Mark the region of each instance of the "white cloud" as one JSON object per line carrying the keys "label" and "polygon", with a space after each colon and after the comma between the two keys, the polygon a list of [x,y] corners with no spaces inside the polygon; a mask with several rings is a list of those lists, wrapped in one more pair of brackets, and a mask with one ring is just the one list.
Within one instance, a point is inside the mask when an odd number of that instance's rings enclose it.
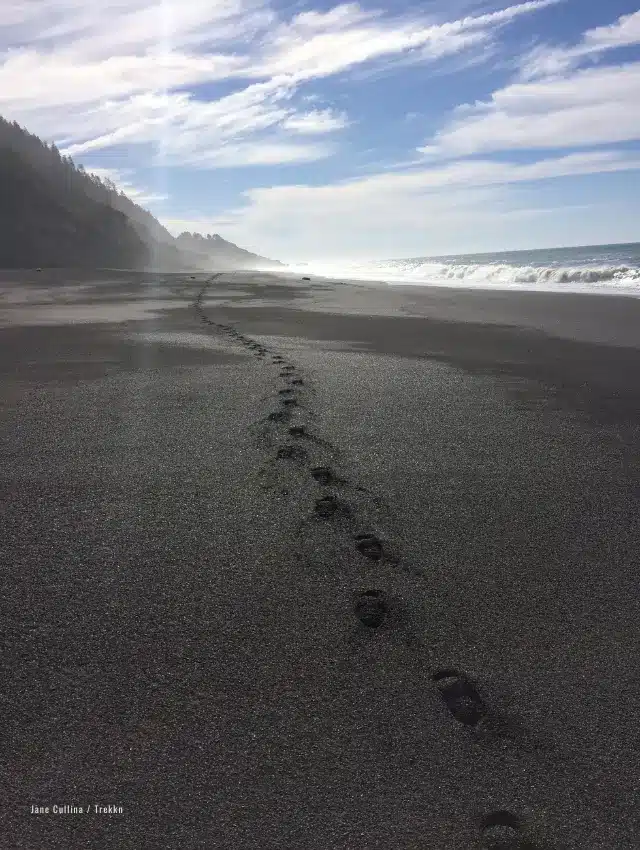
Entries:
{"label": "white cloud", "polygon": [[155,50],[161,52],[200,45],[231,43],[271,24],[273,16],[267,5],[260,0],[189,0],[188,4],[180,0],[105,0],[101,3],[88,4],[81,0],[62,0],[27,2],[16,3],[8,26],[3,2],[3,29],[8,29],[11,38],[2,38],[2,42],[34,44],[57,51],[70,48],[74,55],[89,58],[107,58],[116,52],[137,54]]}
{"label": "white cloud", "polygon": [[530,79],[561,74],[580,64],[583,59],[598,59],[603,52],[612,49],[640,44],[640,11],[620,17],[614,24],[587,30],[582,39],[575,47],[558,47],[540,46],[529,53],[522,62],[521,75],[522,79]]}
{"label": "white cloud", "polygon": [[334,152],[334,147],[324,144],[296,144],[292,142],[276,140],[272,141],[254,141],[243,143],[234,143],[216,148],[208,153],[202,152],[195,155],[185,153],[180,162],[206,167],[222,168],[240,166],[263,165],[274,165],[290,163],[310,162],[325,158]]}
{"label": "white cloud", "polygon": [[595,49],[608,49],[614,47],[626,46],[640,43],[640,10],[633,13],[621,16],[615,24],[596,28],[586,32],[584,38],[585,45],[591,46]]}
{"label": "white cloud", "polygon": [[450,121],[424,146],[417,150],[427,158],[470,156],[488,152],[521,149],[567,149],[640,140],[640,62],[629,62],[625,64],[579,67],[583,60],[590,60],[613,48],[640,43],[640,12],[621,17],[613,24],[587,31],[575,47],[538,47],[524,58],[518,80],[494,92],[489,101],[458,106]]}
{"label": "white cloud", "polygon": [[349,122],[345,113],[336,113],[329,109],[324,110],[315,110],[305,113],[291,116],[286,118],[282,125],[284,129],[291,130],[297,133],[310,135],[327,133],[342,129],[348,126]]}
{"label": "white cloud", "polygon": [[267,74],[287,74],[299,81],[329,76],[382,57],[394,57],[420,49],[422,58],[428,60],[456,53],[486,37],[498,27],[506,25],[518,17],[556,3],[560,0],[530,0],[494,13],[437,24],[428,24],[421,19],[391,18],[379,12],[362,10],[356,3],[339,6],[326,12],[305,12],[275,29],[269,38],[269,45],[257,67]]}
{"label": "white cloud", "polygon": [[511,84],[493,93],[491,101],[460,111],[460,117],[452,121],[419,151],[427,155],[468,156],[482,152],[518,149],[544,149],[580,147],[616,143],[640,139],[640,62],[625,65],[577,70],[567,75]]}
{"label": "white cloud", "polygon": [[[57,0],[54,5],[10,1],[0,25],[0,113],[49,140],[64,140],[66,153],[77,156],[119,145],[155,144],[165,164],[177,163],[213,167],[244,164],[272,164],[280,151],[283,162],[302,162],[328,155],[330,147],[292,141],[289,136],[334,131],[348,124],[346,116],[298,111],[291,100],[304,83],[373,62],[389,61],[405,55],[423,62],[458,53],[490,37],[495,28],[559,0],[531,0],[494,13],[438,24],[428,23],[415,13],[402,16],[366,11],[355,3],[339,5],[325,12],[303,12],[288,20],[280,20],[264,0],[112,0],[88,5],[82,0]],[[228,91],[218,95],[213,88],[202,97],[188,90],[199,84],[223,84]],[[236,154],[227,148],[234,141]]]}
{"label": "white cloud", "polygon": [[[640,155],[599,151],[566,155],[524,164],[478,160],[458,161],[435,167],[401,173],[383,173],[322,186],[294,185],[255,189],[245,193],[247,204],[218,218],[181,221],[182,229],[219,232],[238,244],[260,244],[260,253],[282,259],[297,260],[326,257],[348,259],[456,252],[463,245],[499,245],[512,220],[542,215],[530,202],[523,208],[516,203],[512,187],[558,177],[640,169]],[[584,211],[584,205],[573,205],[571,216]],[[162,220],[170,229],[173,222]]]}
{"label": "white cloud", "polygon": [[574,153],[563,156],[523,164],[489,160],[460,160],[436,167],[402,173],[383,173],[320,187],[306,186],[287,186],[250,190],[246,195],[252,200],[284,194],[290,198],[294,191],[301,200],[308,199],[314,204],[326,203],[333,209],[334,197],[353,198],[358,204],[365,200],[368,204],[377,196],[381,205],[386,206],[389,196],[428,192],[434,190],[497,185],[575,175],[634,169],[640,168],[640,155],[600,151],[585,153]]}
{"label": "white cloud", "polygon": [[68,148],[66,152],[72,156],[109,147],[124,141],[139,143],[157,143],[164,157],[186,157],[199,162],[203,154],[209,155],[218,147],[223,147],[231,139],[239,140],[278,125],[291,112],[282,105],[293,93],[291,87],[279,80],[275,79],[264,83],[258,83],[213,101],[198,100],[187,92],[164,93],[158,92],[141,94],[131,97],[124,103],[109,101],[99,105],[78,128],[84,138]]}
{"label": "white cloud", "polygon": [[172,88],[229,78],[242,63],[238,57],[217,55],[203,56],[191,56],[172,53],[151,57],[140,55],[115,55],[103,60],[87,60],[81,63],[71,52],[41,53],[31,47],[23,50],[10,52],[0,66],[0,103],[10,108],[25,109],[41,108],[45,106],[80,106],[112,99],[134,97],[139,94],[163,89],[161,82],[169,83]]}

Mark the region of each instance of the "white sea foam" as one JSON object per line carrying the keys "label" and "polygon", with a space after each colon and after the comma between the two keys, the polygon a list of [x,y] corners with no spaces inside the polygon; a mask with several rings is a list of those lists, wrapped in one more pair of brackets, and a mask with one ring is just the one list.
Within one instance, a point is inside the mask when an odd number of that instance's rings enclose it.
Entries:
{"label": "white sea foam", "polygon": [[422,285],[455,286],[466,288],[540,290],[567,292],[604,292],[635,295],[640,298],[640,268],[626,265],[562,266],[521,266],[503,263],[480,264],[407,260],[338,265],[308,264],[298,271],[326,277],[378,281],[399,285]]}

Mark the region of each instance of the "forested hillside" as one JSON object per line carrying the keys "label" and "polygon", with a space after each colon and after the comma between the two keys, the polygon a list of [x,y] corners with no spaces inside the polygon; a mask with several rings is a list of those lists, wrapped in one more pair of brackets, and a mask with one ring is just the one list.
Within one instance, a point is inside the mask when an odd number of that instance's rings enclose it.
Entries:
{"label": "forested hillside", "polygon": [[[216,251],[211,241],[198,236],[188,244],[181,244],[147,210],[136,204],[108,180],[104,181],[75,164],[69,156],[62,156],[54,144],[49,145],[14,122],[10,123],[0,117],[0,268],[69,267],[136,269],[155,268],[169,271],[222,268],[249,268],[270,263],[216,236]],[[198,250],[202,242],[207,250]]]}

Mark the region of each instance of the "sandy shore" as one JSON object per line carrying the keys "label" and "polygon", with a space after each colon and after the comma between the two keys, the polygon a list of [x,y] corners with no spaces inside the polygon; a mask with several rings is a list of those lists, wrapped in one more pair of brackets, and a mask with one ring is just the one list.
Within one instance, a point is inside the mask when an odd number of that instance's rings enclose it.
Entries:
{"label": "sandy shore", "polygon": [[[2,540],[0,544],[3,641],[2,809],[11,848],[212,848],[317,850],[526,847],[542,850],[630,850],[640,843],[638,746],[639,548],[640,299],[375,287],[271,275],[172,276],[3,273],[0,316]],[[31,814],[31,806],[123,806],[123,814]],[[486,818],[504,810],[509,827],[481,830]],[[362,608],[360,593],[379,590]]]}

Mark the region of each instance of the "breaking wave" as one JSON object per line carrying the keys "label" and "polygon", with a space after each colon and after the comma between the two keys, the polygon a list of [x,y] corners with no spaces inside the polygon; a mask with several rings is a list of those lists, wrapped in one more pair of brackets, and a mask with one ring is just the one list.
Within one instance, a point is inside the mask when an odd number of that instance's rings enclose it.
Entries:
{"label": "breaking wave", "polygon": [[481,264],[414,260],[393,260],[388,261],[331,266],[308,264],[305,270],[316,275],[385,282],[398,285],[418,285],[459,286],[465,288],[548,290],[570,292],[613,292],[640,296],[640,267],[633,265],[529,266],[504,263],[485,263]]}

